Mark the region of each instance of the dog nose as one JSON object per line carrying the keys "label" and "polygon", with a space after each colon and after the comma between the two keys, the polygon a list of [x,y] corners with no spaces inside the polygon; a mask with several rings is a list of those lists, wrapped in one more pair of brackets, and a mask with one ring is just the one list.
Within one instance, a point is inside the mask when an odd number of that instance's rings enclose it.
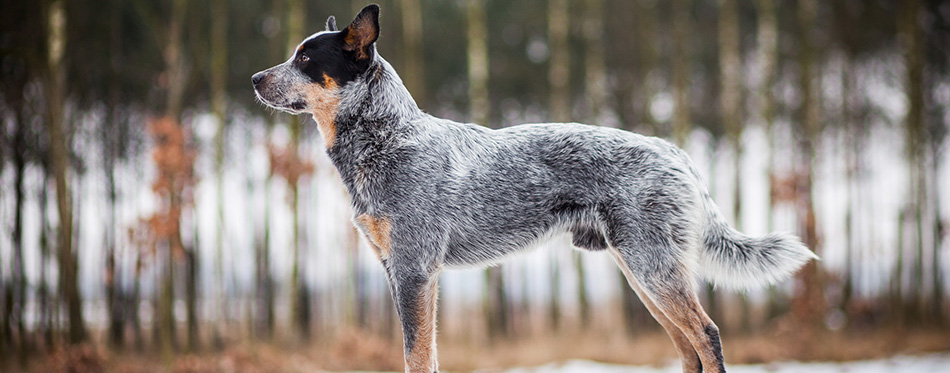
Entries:
{"label": "dog nose", "polygon": [[252,76],[252,82],[255,86],[260,83],[263,79],[265,75],[261,72],[257,73]]}

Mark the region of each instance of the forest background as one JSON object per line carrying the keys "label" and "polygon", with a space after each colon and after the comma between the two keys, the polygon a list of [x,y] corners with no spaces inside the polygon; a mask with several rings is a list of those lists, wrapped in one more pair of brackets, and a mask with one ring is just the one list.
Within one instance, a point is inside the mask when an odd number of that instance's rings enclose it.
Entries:
{"label": "forest background", "polygon": [[[351,224],[346,194],[310,118],[286,116],[255,103],[250,75],[285,60],[294,47],[333,14],[344,27],[365,2],[282,0],[1,0],[0,27],[0,370],[199,370],[401,369],[401,337],[382,270]],[[726,218],[746,233],[793,230],[822,257],[791,280],[766,289],[739,294],[701,285],[704,305],[721,328],[728,362],[861,358],[950,349],[948,222],[950,218],[950,171],[946,146],[950,109],[950,3],[937,0],[795,0],[524,0],[383,0],[378,52],[392,63],[421,107],[434,115],[498,128],[526,122],[576,121],[669,138],[686,149],[701,170]],[[442,275],[439,321],[443,369],[495,368],[577,358],[624,363],[658,363],[676,357],[671,344],[605,254],[573,251],[563,237],[495,268],[448,271]]]}

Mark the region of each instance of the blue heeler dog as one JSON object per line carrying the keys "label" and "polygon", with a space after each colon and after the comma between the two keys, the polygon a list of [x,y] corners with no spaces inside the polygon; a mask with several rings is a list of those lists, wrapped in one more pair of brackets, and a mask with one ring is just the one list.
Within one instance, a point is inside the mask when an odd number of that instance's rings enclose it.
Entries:
{"label": "blue heeler dog", "polygon": [[342,31],[330,16],[325,29],[305,39],[287,61],[251,77],[258,99],[268,106],[294,114],[310,113],[316,121],[328,153],[352,198],[353,222],[368,239],[386,271],[403,332],[406,372],[438,371],[435,334],[437,279],[442,268],[492,264],[529,247],[557,232],[571,232],[574,246],[593,251],[606,251],[614,258],[632,288],[672,338],[687,372],[724,372],[718,328],[701,307],[694,290],[696,277],[736,288],[773,283],[787,277],[815,256],[795,237],[784,233],[750,238],[726,224],[687,155],[667,141],[619,130],[578,124],[526,124],[498,130],[436,118],[421,111],[390,64],[376,52],[379,6],[369,5]]}

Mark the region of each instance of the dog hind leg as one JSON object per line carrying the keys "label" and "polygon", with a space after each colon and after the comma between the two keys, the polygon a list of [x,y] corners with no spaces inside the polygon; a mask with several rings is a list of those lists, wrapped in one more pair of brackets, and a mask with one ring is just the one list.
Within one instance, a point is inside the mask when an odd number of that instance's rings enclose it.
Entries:
{"label": "dog hind leg", "polygon": [[690,341],[677,325],[675,324],[663,313],[643,290],[617,250],[611,249],[610,251],[615,261],[627,280],[628,284],[635,292],[652,315],[663,328],[671,338],[681,360],[682,366],[683,373],[697,373],[702,372],[702,365],[697,354]]}
{"label": "dog hind leg", "polygon": [[[702,372],[715,373],[725,372],[721,343],[718,328],[703,310],[693,289],[693,284],[685,266],[678,262],[677,251],[672,243],[664,245],[655,241],[652,249],[640,246],[635,250],[622,247],[618,248],[618,252],[639,286],[642,298],[649,299],[671,323],[679,329],[693,347],[702,364]],[[675,342],[678,338],[671,332],[671,336]],[[684,367],[692,365],[684,360]]]}

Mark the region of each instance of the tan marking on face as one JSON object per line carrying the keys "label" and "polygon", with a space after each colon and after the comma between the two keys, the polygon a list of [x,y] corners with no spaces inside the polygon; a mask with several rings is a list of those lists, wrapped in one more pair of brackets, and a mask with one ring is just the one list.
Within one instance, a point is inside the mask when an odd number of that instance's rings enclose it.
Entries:
{"label": "tan marking on face", "polygon": [[303,50],[304,49],[304,45],[303,44],[299,45],[295,52],[299,52]]}
{"label": "tan marking on face", "polygon": [[370,242],[372,246],[381,260],[388,259],[390,255],[391,243],[391,223],[386,217],[378,218],[367,214],[363,214],[356,217],[356,222],[359,226]]}
{"label": "tan marking on face", "polygon": [[336,136],[336,126],[335,119],[340,101],[339,88],[335,81],[324,73],[324,84],[315,83],[307,84],[305,90],[305,98],[311,107],[311,113],[318,126],[320,132],[324,139],[327,148],[332,147]]}
{"label": "tan marking on face", "polygon": [[421,300],[418,304],[416,316],[418,322],[417,331],[414,347],[405,358],[407,371],[412,372],[433,372],[438,370],[436,335],[436,318],[438,294],[437,275],[431,278],[427,287],[421,295]]}

